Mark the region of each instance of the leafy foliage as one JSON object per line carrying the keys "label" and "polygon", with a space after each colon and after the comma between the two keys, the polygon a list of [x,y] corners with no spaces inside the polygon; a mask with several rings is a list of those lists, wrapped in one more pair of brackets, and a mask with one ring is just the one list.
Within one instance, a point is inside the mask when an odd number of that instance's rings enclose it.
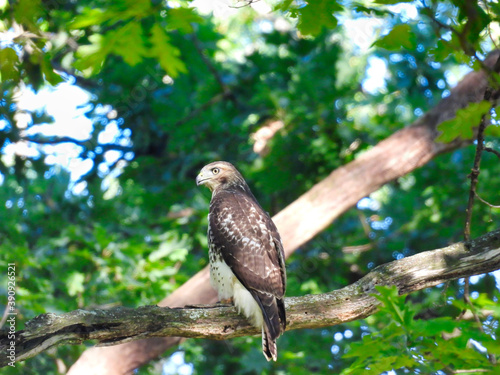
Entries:
{"label": "leafy foliage", "polygon": [[[485,347],[492,352],[497,352],[500,348],[496,339],[499,329],[483,333],[467,322],[446,316],[427,320],[415,317],[418,313],[422,314],[422,307],[408,302],[407,297],[403,295],[399,296],[396,288],[375,287],[380,294],[374,295],[382,304],[377,314],[369,319],[378,321],[376,327],[384,327],[363,337],[360,342],[353,343],[344,358],[351,358],[355,359],[352,365],[342,373],[349,374],[365,373],[370,374],[378,374],[395,369],[405,369],[415,373],[434,373],[440,370],[451,371],[482,368],[486,370],[492,370],[494,366],[485,354]],[[483,295],[477,304],[493,306],[495,302]],[[462,309],[469,308],[460,301],[454,300],[453,305]],[[460,355],[456,356],[458,348]]]}

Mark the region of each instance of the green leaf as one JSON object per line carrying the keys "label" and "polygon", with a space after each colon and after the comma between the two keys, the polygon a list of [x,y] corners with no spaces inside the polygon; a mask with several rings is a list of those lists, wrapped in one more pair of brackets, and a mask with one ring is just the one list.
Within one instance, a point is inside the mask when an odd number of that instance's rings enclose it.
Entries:
{"label": "green leaf", "polygon": [[415,49],[417,43],[415,34],[412,31],[410,25],[406,24],[401,24],[393,27],[393,29],[386,35],[380,38],[372,44],[375,46],[389,50],[400,50],[402,47],[411,50]]}
{"label": "green leaf", "polygon": [[10,80],[19,80],[19,72],[18,68],[19,60],[15,50],[9,47],[5,47],[7,48],[0,49],[0,75],[1,81]]}
{"label": "green leaf", "polygon": [[414,334],[425,336],[425,337],[441,335],[442,332],[446,332],[451,333],[458,325],[456,321],[452,319],[445,317],[441,317],[443,318],[438,318],[426,320],[418,320],[413,322],[414,330]]}
{"label": "green leaf", "polygon": [[199,24],[203,22],[203,18],[197,14],[195,12],[192,8],[180,7],[178,8],[172,8],[168,10],[167,15],[167,30],[177,30],[183,33],[191,33],[194,31],[193,27],[193,23]]}
{"label": "green leaf", "polygon": [[68,290],[68,294],[71,296],[75,296],[79,293],[83,293],[85,289],[84,286],[85,274],[78,272],[74,272],[69,275],[69,276],[66,281],[66,285]]}
{"label": "green leaf", "polygon": [[297,26],[299,30],[302,34],[316,36],[320,34],[323,28],[330,29],[334,29],[337,25],[338,22],[334,15],[334,13],[342,10],[342,7],[334,1],[330,0],[316,0],[314,1],[308,1],[307,5],[299,9],[298,8],[299,16],[299,22]]}
{"label": "green leaf", "polygon": [[90,26],[99,25],[108,22],[107,26],[125,22],[130,22],[139,19],[144,18],[148,16],[151,8],[151,2],[147,0],[121,0],[110,4],[107,9],[95,8],[91,8],[87,7],[82,10],[80,14],[76,16],[69,26],[70,29],[74,29],[85,28]]}
{"label": "green leaf", "polygon": [[459,16],[460,18],[465,17],[467,18],[467,24],[464,28],[463,31],[467,40],[473,45],[477,43],[482,39],[481,34],[485,27],[487,27],[490,23],[492,21],[490,17],[483,9],[479,4],[472,2],[458,2],[458,6],[460,11]]}
{"label": "green leaf", "polygon": [[151,35],[149,39],[152,45],[150,52],[150,56],[158,58],[161,66],[169,75],[175,78],[181,73],[187,73],[186,67],[182,60],[179,59],[180,53],[179,49],[170,44],[170,36],[168,36],[163,28],[157,24],[153,25]]}
{"label": "green leaf", "polygon": [[103,63],[109,52],[109,51],[104,42],[105,40],[104,36],[100,34],[94,34],[89,37],[91,44],[85,45],[81,45],[77,50],[76,55],[77,59],[74,64],[75,68],[82,71],[90,70],[84,75],[89,76],[98,72],[101,70]]}
{"label": "green leaf", "polygon": [[167,258],[175,262],[179,261],[183,261],[187,255],[188,251],[188,238],[186,234],[180,237],[174,232],[168,232],[164,234],[165,240],[161,242],[158,250],[154,251],[149,255],[148,260],[151,262],[159,261],[158,260],[163,258]]}
{"label": "green leaf", "polygon": [[403,295],[399,296],[398,290],[396,286],[387,287],[379,286],[374,287],[381,294],[373,294],[373,296],[379,300],[383,304],[379,310],[384,311],[390,314],[395,321],[404,326],[407,327],[411,326],[413,319],[414,313],[411,309],[411,304],[405,304],[406,296]]}
{"label": "green leaf", "polygon": [[143,57],[147,55],[147,50],[145,45],[145,41],[143,37],[143,31],[142,27],[139,23],[131,21],[125,25],[125,26],[112,31],[106,34],[106,43],[110,45],[111,51],[123,57],[124,61],[130,65],[134,66],[142,61]]}
{"label": "green leaf", "polygon": [[482,116],[489,112],[491,105],[488,101],[482,101],[478,103],[471,103],[466,107],[457,111],[455,118],[445,121],[438,125],[437,129],[443,133],[436,138],[436,141],[444,143],[448,143],[459,137],[462,139],[472,139],[474,135],[472,130],[476,127],[479,126]]}
{"label": "green leaf", "polygon": [[20,0],[16,5],[14,9],[14,16],[17,22],[22,25],[28,26],[28,29],[38,30],[36,23],[39,18],[43,13],[43,8],[40,0]]}
{"label": "green leaf", "polygon": [[277,10],[285,12],[290,10],[293,0],[284,0],[280,3],[277,3],[274,7],[274,11],[278,11]]}
{"label": "green leaf", "polygon": [[357,12],[364,13],[368,15],[372,15],[381,17],[386,15],[390,13],[389,11],[381,8],[368,7],[361,4],[355,3],[353,6],[353,10]]}
{"label": "green leaf", "polygon": [[484,134],[490,136],[496,137],[500,137],[500,125],[494,124],[490,124],[485,130]]}
{"label": "green leaf", "polygon": [[305,3],[304,1],[305,6],[296,6],[294,2],[289,0],[285,0],[275,5],[274,9],[283,12],[287,12],[289,17],[294,18],[298,18],[299,21],[297,27],[300,32],[305,35],[311,35],[316,36],[320,34],[323,28],[332,29],[337,26],[338,22],[333,13],[343,10],[342,6],[337,1],[331,0],[312,0]]}
{"label": "green leaf", "polygon": [[69,25],[69,29],[75,29],[84,28],[89,26],[98,25],[110,19],[111,15],[111,12],[106,12],[102,9],[98,8],[84,8],[81,14],[76,17]]}
{"label": "green leaf", "polygon": [[448,41],[444,40],[438,40],[437,43],[436,47],[430,49],[429,52],[429,56],[433,56],[434,60],[438,62],[442,62],[444,61],[451,55],[456,51],[456,47],[454,47],[454,45]]}
{"label": "green leaf", "polygon": [[88,75],[94,74],[100,71],[108,55],[112,53],[122,56],[125,62],[132,66],[138,64],[148,54],[143,36],[143,31],[141,25],[135,22],[130,22],[121,27],[110,31],[104,35],[98,34],[94,34],[89,37],[90,45],[83,45],[78,48],[77,53],[78,60],[74,64],[77,69],[84,71],[89,69]]}
{"label": "green leaf", "polygon": [[54,86],[64,81],[64,80],[60,75],[55,72],[52,66],[49,55],[45,54],[42,59],[41,62],[41,68],[46,80],[52,85]]}

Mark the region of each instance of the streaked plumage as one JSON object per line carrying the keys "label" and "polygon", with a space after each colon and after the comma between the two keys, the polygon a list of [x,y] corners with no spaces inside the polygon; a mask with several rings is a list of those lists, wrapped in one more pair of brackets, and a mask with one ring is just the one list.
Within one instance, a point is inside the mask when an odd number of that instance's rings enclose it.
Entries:
{"label": "streaked plumage", "polygon": [[286,277],[283,247],[276,227],[267,213],[259,205],[242,176],[231,163],[219,161],[205,166],[196,179],[197,185],[206,185],[212,192],[209,213],[208,237],[211,283],[218,292],[220,299],[233,298],[235,306],[257,327],[262,327],[262,342],[263,352],[267,360],[277,360],[276,340],[286,327],[286,320],[284,304],[284,297],[286,285]]}

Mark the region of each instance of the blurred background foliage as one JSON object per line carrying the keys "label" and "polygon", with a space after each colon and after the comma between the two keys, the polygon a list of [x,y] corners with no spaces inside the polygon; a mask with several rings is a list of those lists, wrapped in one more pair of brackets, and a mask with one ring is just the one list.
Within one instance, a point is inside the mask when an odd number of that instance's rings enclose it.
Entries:
{"label": "blurred background foliage", "polygon": [[[17,272],[18,329],[39,313],[155,304],[207,264],[206,228],[209,193],[195,186],[194,179],[200,168],[212,160],[232,161],[243,173],[262,205],[273,215],[335,170],[431,109],[468,70],[480,68],[479,60],[496,47],[500,6],[494,1],[339,1],[329,0],[226,3],[207,10],[204,1],[96,0],[65,2],[54,0],[4,0],[0,2],[0,89],[0,265],[15,261]],[[324,329],[291,331],[279,339],[280,361],[270,364],[263,360],[257,338],[241,338],[223,342],[189,340],[154,363],[137,370],[139,374],[372,373],[451,373],[457,369],[494,367],[484,350],[499,357],[500,346],[492,341],[498,334],[499,276],[485,275],[473,278],[470,292],[475,309],[493,311],[483,320],[482,333],[473,320],[455,320],[463,308],[464,280],[401,298],[385,291],[383,312],[364,320]],[[322,233],[297,251],[288,261],[288,296],[325,292],[351,284],[379,264],[462,240],[468,189],[467,177],[474,157],[473,145],[438,157],[420,169],[389,184],[357,204]],[[75,85],[89,96],[78,112],[91,123],[88,132],[69,120],[60,130],[46,106],[26,108],[23,98],[31,93],[54,93]],[[5,373],[62,374],[85,348],[64,346],[40,355]],[[484,153],[478,190],[484,199],[499,205],[500,161],[493,153]],[[498,228],[498,210],[479,203],[474,206],[473,237]],[[441,340],[441,329],[462,329],[461,340]],[[499,143],[493,132],[486,144],[498,151]],[[394,311],[403,311],[408,318],[400,322]],[[51,105],[65,107],[64,95]],[[1,281],[0,292],[6,295],[6,282]],[[67,163],[57,161],[68,152]]]}

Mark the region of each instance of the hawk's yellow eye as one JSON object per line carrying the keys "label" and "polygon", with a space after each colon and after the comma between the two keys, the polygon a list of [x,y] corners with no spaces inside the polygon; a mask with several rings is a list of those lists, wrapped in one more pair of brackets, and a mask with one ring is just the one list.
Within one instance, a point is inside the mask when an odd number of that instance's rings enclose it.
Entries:
{"label": "hawk's yellow eye", "polygon": [[220,168],[214,168],[213,167],[212,172],[214,175],[218,174],[220,170],[218,169]]}

